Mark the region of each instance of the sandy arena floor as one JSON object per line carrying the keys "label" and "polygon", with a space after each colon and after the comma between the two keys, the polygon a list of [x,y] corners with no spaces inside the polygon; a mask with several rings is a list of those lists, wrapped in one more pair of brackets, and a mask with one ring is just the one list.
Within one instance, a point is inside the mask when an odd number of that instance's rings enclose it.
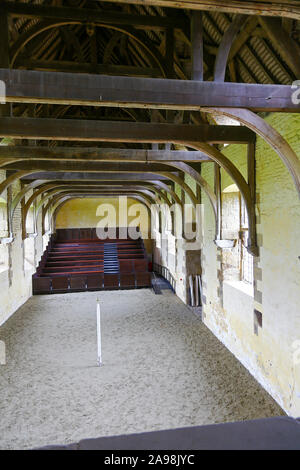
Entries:
{"label": "sandy arena floor", "polygon": [[0,328],[0,338],[7,343],[7,366],[0,366],[0,449],[29,448],[51,444],[70,443],[84,438],[257,418],[283,414],[280,408],[244,368],[210,332],[193,313],[191,313],[174,294],[154,295],[151,290],[104,292],[100,294],[102,305],[103,353],[104,367],[96,367],[96,293],[83,293],[33,297]]}

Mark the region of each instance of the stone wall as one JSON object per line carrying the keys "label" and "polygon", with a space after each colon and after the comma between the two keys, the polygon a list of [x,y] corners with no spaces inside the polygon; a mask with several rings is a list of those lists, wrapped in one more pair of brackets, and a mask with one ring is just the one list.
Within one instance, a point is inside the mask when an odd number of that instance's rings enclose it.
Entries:
{"label": "stone wall", "polygon": [[[203,320],[208,327],[245,366],[277,401],[287,413],[293,416],[300,416],[300,236],[300,203],[290,174],[278,156],[263,139],[258,138],[256,145],[257,238],[260,254],[254,258],[254,285],[250,286],[240,280],[234,250],[222,250],[215,245],[215,223],[213,211],[204,192],[199,195],[199,200],[203,205],[203,221],[194,250],[182,239],[175,239],[165,224],[166,237],[162,241],[162,234],[157,232],[153,260],[167,267],[176,280],[176,293],[184,302],[188,302],[188,274],[201,274],[203,291]],[[5,247],[8,259],[7,268],[0,273],[1,300],[0,309],[0,325],[31,295],[31,276],[46,244],[41,235],[41,219],[37,237],[23,242],[21,234],[21,206],[16,211],[13,223],[14,241]],[[300,115],[271,113],[264,118],[285,137],[296,153],[300,155]],[[85,201],[83,206],[76,205],[64,206],[57,219],[57,228],[95,226],[95,207],[87,208]],[[223,151],[246,178],[247,172],[246,145],[229,145]],[[223,196],[224,210],[228,216],[222,228],[227,237],[238,238],[238,229],[234,216],[230,227],[229,219],[235,203],[230,201],[230,196]],[[214,187],[214,168],[212,162],[202,164],[202,176]],[[225,172],[221,171],[222,191],[234,183]],[[189,178],[184,179],[197,195],[196,184]],[[178,185],[174,185],[175,193],[184,201],[182,192]],[[20,188],[17,182],[12,188],[12,198]],[[0,175],[1,182],[5,176],[3,171]],[[32,260],[26,260],[28,253]],[[152,248],[149,241],[148,251]]]}
{"label": "stone wall", "polygon": [[[235,355],[277,401],[287,413],[293,416],[300,416],[300,367],[296,347],[300,345],[300,262],[298,258],[300,251],[300,202],[290,174],[278,156],[263,139],[258,137],[256,147],[256,180],[257,202],[256,207],[259,256],[254,259],[254,292],[244,283],[237,280],[223,280],[225,250],[221,250],[213,243],[214,233],[214,222],[211,209],[204,192],[201,197],[204,204],[204,239],[202,261],[202,267],[205,302],[203,316],[204,322],[211,330]],[[300,154],[300,115],[273,113],[264,118],[283,135],[299,156]],[[230,145],[223,150],[227,157],[236,164],[242,173],[246,176],[246,146],[238,145]],[[213,165],[206,162],[203,166],[202,174],[213,186]],[[222,171],[222,190],[234,182]]]}
{"label": "stone wall", "polygon": [[[199,200],[202,204],[203,218],[200,229],[203,233],[199,240],[199,251],[190,252],[184,240],[175,240],[175,257],[170,264],[166,251],[168,244],[163,244],[160,239],[155,248],[157,262],[168,267],[177,282],[176,293],[185,302],[189,302],[188,289],[188,274],[202,274],[203,300],[203,320],[210,329],[246,367],[289,415],[300,417],[300,259],[300,202],[290,174],[278,156],[263,139],[258,138],[256,144],[256,188],[257,200],[256,207],[257,239],[259,247],[259,256],[253,258],[254,278],[253,285],[242,281],[238,260],[241,255],[240,224],[237,215],[242,208],[241,200],[235,192],[222,192],[235,182],[221,169],[222,209],[223,220],[222,229],[224,238],[236,239],[235,247],[231,249],[219,249],[214,242],[215,234],[215,224],[214,215],[206,194],[202,191]],[[282,134],[299,156],[300,154],[300,115],[271,113],[264,118]],[[236,165],[245,178],[247,178],[247,145],[229,145],[221,151]],[[202,164],[202,175],[214,188],[214,167],[212,162]],[[185,181],[197,195],[196,183],[189,177],[185,177]],[[175,184],[176,194],[184,200],[181,189]]]}
{"label": "stone wall", "polygon": [[[0,289],[1,293],[0,312],[0,325],[4,323],[23,303],[25,303],[32,294],[32,276],[41,257],[43,251],[41,229],[41,216],[39,216],[38,225],[38,236],[34,238],[29,238],[23,241],[22,239],[21,220],[21,204],[16,209],[13,221],[13,231],[14,241],[5,245],[1,245],[1,249],[5,251],[7,255],[8,261],[6,268],[0,271]],[[8,192],[8,197],[13,198],[20,190],[20,183],[16,182]],[[1,171],[0,176],[1,183],[5,178],[5,172]],[[27,198],[33,193],[29,193]]]}

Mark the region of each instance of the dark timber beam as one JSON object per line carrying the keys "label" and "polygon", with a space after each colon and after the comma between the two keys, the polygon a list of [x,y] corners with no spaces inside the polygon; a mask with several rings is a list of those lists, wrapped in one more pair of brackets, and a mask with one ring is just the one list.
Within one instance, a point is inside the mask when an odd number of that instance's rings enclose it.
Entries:
{"label": "dark timber beam", "polygon": [[186,9],[199,10],[214,11],[230,13],[239,13],[249,15],[256,15],[273,16],[293,18],[299,20],[300,18],[300,9],[298,1],[281,0],[251,0],[253,1],[237,0],[232,1],[224,0],[100,0],[103,2],[131,4],[147,5],[163,7],[181,8]]}
{"label": "dark timber beam", "polygon": [[258,24],[258,18],[255,16],[249,16],[251,17],[247,17],[246,23],[244,25],[237,36],[236,37],[231,47],[228,59],[229,63],[230,64],[235,57],[249,38],[249,37]]}
{"label": "dark timber beam", "polygon": [[43,18],[41,19],[56,20],[70,22],[77,24],[92,24],[96,26],[109,25],[128,25],[145,30],[147,29],[160,31],[170,27],[178,29],[184,29],[188,28],[188,21],[183,15],[176,17],[141,15],[135,15],[125,14],[121,12],[107,12],[95,9],[64,7],[60,7],[41,5],[36,4],[32,5],[20,3],[3,2],[3,7],[11,16],[32,19]]}
{"label": "dark timber beam", "polygon": [[54,161],[56,162],[46,161],[23,161],[16,163],[8,164],[3,168],[6,170],[18,170],[59,171],[74,172],[86,171],[91,173],[94,172],[116,173],[124,171],[133,173],[134,172],[147,172],[151,171],[156,172],[163,172],[167,171],[166,166],[158,163],[135,163],[101,162],[62,162]]}
{"label": "dark timber beam", "polygon": [[97,161],[134,161],[138,162],[157,161],[178,161],[195,162],[212,161],[207,155],[200,151],[181,151],[159,150],[126,149],[106,148],[62,147],[23,146],[0,146],[0,159],[4,159],[8,162],[18,160],[44,160]]}
{"label": "dark timber beam", "polygon": [[167,77],[173,79],[171,78],[175,78],[174,63],[174,45],[175,41],[174,34],[174,29],[170,27],[171,28],[167,28],[165,35],[166,35],[165,42],[166,43],[165,48],[165,57],[167,73]]}
{"label": "dark timber beam", "polygon": [[192,61],[192,80],[196,80],[201,81],[203,80],[204,72],[203,65],[204,67],[203,60],[203,36],[202,17],[202,13],[198,11],[192,11],[191,28],[191,45],[192,51],[191,49]]}
{"label": "dark timber beam", "polygon": [[[8,18],[6,13],[3,9],[0,4],[0,68],[9,68],[10,64],[9,51],[9,35]],[[1,85],[0,96],[1,101],[0,106],[0,116],[10,116],[11,106],[10,104],[3,104],[3,92],[6,93],[6,90],[3,90]]]}
{"label": "dark timber beam", "polygon": [[8,29],[8,21],[7,16],[2,6],[0,6],[0,67],[10,68],[9,67],[9,56],[8,52],[9,50]]}
{"label": "dark timber beam", "polygon": [[254,140],[255,134],[250,130],[243,126],[231,126],[193,125],[150,123],[131,122],[103,121],[63,119],[31,118],[0,118],[0,136],[5,137],[24,139],[53,140],[118,142],[161,143],[179,143],[187,141],[214,143],[247,143]]}
{"label": "dark timber beam", "polygon": [[247,22],[247,17],[241,15],[237,15],[233,22],[229,26],[225,32],[221,41],[216,58],[215,64],[214,75],[214,82],[224,82],[225,78],[226,70],[227,63],[231,48],[236,37],[238,33],[243,26]]}
{"label": "dark timber beam", "polygon": [[[135,179],[137,180],[111,181],[107,181],[101,180],[97,181],[82,181],[78,180],[68,181],[61,181],[41,182],[41,180],[37,180],[35,188],[30,187],[29,190],[34,189],[39,191],[41,188],[43,192],[47,192],[50,189],[58,187],[63,187],[66,189],[69,187],[87,187],[96,188],[100,187],[119,188],[124,187],[143,186],[144,188],[149,187],[155,188],[156,186],[164,189],[166,188],[170,190],[170,187],[166,183],[162,183],[156,180],[146,181]],[[24,197],[24,193],[22,193],[22,197]]]}
{"label": "dark timber beam", "polygon": [[168,179],[167,177],[153,173],[143,174],[136,173],[128,174],[121,174],[111,173],[107,174],[103,172],[99,173],[79,172],[74,172],[70,173],[66,172],[47,172],[36,172],[25,176],[20,179],[25,182],[32,182],[32,180],[56,181],[135,181],[140,180],[146,181],[161,180],[166,182]]}
{"label": "dark timber beam", "polygon": [[[117,191],[126,189],[127,190],[149,190],[157,194],[162,197],[164,197],[160,187],[154,183],[150,183],[140,182],[139,183],[125,182],[115,184],[111,182],[96,183],[74,182],[64,182],[60,183],[56,182],[51,184],[41,186],[38,190],[34,192],[30,199],[29,198],[25,206],[29,207],[36,198],[43,194],[47,193],[47,197],[51,197],[56,191],[64,190],[65,191],[70,191],[75,188],[81,190],[86,190],[90,191],[99,190]],[[179,199],[173,191],[165,184],[163,189],[164,189],[169,193],[176,202],[179,202]],[[41,205],[41,201],[39,201],[39,205]]]}
{"label": "dark timber beam", "polygon": [[216,227],[216,233],[215,240],[216,242],[221,239],[222,233],[221,234],[222,220],[222,211],[221,190],[221,170],[220,166],[216,163],[214,165],[214,189],[216,197],[217,214]]}
{"label": "dark timber beam", "polygon": [[16,61],[15,68],[25,68],[30,70],[51,71],[55,72],[78,73],[92,73],[123,76],[131,76],[150,77],[154,78],[162,76],[162,71],[158,68],[142,67],[126,65],[100,64],[84,63],[68,61],[52,60],[45,60],[29,59],[20,55]]}
{"label": "dark timber beam", "polygon": [[300,112],[300,105],[292,102],[291,95],[291,87],[287,85],[272,85],[233,83],[217,83],[213,82],[127,77],[120,77],[101,75],[80,74],[0,69],[0,79],[6,83],[8,102],[37,103],[95,106],[173,109],[193,110],[198,111],[200,107],[217,107],[246,108],[256,111],[279,111]]}

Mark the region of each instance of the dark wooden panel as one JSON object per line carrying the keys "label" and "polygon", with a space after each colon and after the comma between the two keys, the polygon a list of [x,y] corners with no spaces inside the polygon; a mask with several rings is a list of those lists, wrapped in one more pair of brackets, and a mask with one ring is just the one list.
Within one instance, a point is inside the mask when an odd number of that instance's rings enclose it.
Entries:
{"label": "dark wooden panel", "polygon": [[86,288],[86,276],[70,276],[70,289],[73,290],[85,290]]}
{"label": "dark wooden panel", "polygon": [[119,287],[119,275],[117,274],[104,274],[104,288],[107,289],[118,289]]}
{"label": "dark wooden panel", "polygon": [[91,238],[94,240],[98,239],[96,228],[92,228],[91,231]]}
{"label": "dark wooden panel", "polygon": [[98,290],[103,288],[103,284],[104,276],[103,274],[88,274],[87,277],[87,289],[90,290]]}
{"label": "dark wooden panel", "polygon": [[87,228],[83,228],[81,229],[80,230],[80,237],[81,241],[83,239],[90,239],[91,237],[91,229]]}
{"label": "dark wooden panel", "polygon": [[80,230],[78,229],[70,229],[70,239],[80,239]]}
{"label": "dark wooden panel", "polygon": [[119,262],[120,272],[123,273],[129,273],[133,272],[134,268],[133,262],[131,261],[126,261],[120,260]]}
{"label": "dark wooden panel", "polygon": [[52,288],[53,292],[64,292],[68,290],[69,283],[69,279],[68,276],[58,276],[52,278]]}
{"label": "dark wooden panel", "polygon": [[34,295],[41,294],[50,293],[51,291],[51,278],[47,278],[43,277],[44,278],[37,277],[33,277],[32,282],[33,280],[33,293]]}
{"label": "dark wooden panel", "polygon": [[151,285],[151,280],[152,276],[151,273],[147,272],[136,272],[136,286],[139,287],[150,287]]}
{"label": "dark wooden panel", "polygon": [[120,288],[126,289],[129,288],[135,288],[135,274],[131,273],[121,273],[120,276]]}
{"label": "dark wooden panel", "polygon": [[[141,240],[137,240],[113,238],[103,241],[92,237],[96,236],[96,229],[86,228],[69,228],[65,229],[58,229],[53,241],[45,252],[40,263],[38,274],[33,276],[33,293],[45,293],[76,292],[88,290],[115,289],[123,289],[149,286],[151,277],[148,272],[148,264]],[[105,244],[108,251],[106,272],[104,275],[104,248]],[[118,261],[111,257],[109,247],[115,252],[115,245],[117,246]],[[116,232],[116,238],[121,234],[119,228]]]}
{"label": "dark wooden panel", "polygon": [[139,260],[137,259],[134,260],[135,271],[148,271],[148,260],[144,259]]}

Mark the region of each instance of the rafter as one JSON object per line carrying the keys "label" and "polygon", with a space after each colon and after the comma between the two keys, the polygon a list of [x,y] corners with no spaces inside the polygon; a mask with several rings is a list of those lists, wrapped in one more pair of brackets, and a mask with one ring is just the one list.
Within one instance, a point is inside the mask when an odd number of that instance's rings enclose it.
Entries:
{"label": "rafter", "polygon": [[273,43],[276,44],[282,57],[296,77],[300,77],[300,61],[299,57],[300,53],[300,48],[298,45],[283,28],[281,22],[279,18],[267,18],[263,17],[259,19],[262,26]]}
{"label": "rafter", "polygon": [[226,67],[228,62],[228,58],[230,54],[230,51],[236,37],[241,29],[245,23],[247,19],[244,15],[238,15],[234,20],[228,27],[224,34],[217,53],[214,72],[214,80],[217,82],[224,82],[225,80]]}
{"label": "rafter", "polygon": [[192,66],[192,80],[198,80],[202,81],[204,76],[203,48],[203,33],[202,16],[202,12],[192,12],[191,27],[191,35],[192,37],[191,42]]}

